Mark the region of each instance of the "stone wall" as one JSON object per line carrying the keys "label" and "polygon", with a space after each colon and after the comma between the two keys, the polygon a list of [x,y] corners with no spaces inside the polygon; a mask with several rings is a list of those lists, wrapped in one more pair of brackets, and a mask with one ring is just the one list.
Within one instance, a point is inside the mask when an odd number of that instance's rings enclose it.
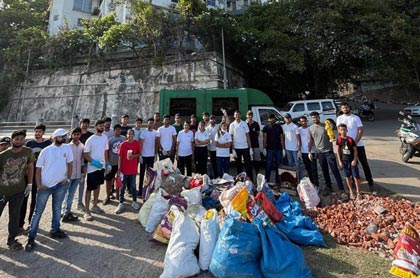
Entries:
{"label": "stone wall", "polygon": [[[128,61],[108,63],[105,67],[93,66],[88,71],[86,65],[71,67],[64,70],[51,73],[46,70],[39,70],[31,72],[30,76],[16,91],[8,106],[3,111],[3,118],[8,121],[35,121],[39,119],[46,121],[70,121],[72,115],[96,119],[115,114],[120,115],[125,112],[132,118],[139,116],[143,118],[149,117],[158,110],[159,102],[159,90],[165,89],[223,88],[223,72],[222,57],[213,52],[188,57],[188,59],[169,59],[161,66],[153,65],[149,62]],[[228,88],[237,88],[246,87],[245,79],[239,71],[227,63]]]}

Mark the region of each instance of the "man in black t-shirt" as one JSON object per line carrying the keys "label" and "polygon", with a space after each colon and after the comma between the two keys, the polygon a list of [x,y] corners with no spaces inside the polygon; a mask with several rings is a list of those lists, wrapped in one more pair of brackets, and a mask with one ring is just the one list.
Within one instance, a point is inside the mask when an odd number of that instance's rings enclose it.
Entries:
{"label": "man in black t-shirt", "polygon": [[121,135],[125,137],[127,137],[127,134],[128,130],[133,129],[131,128],[133,127],[128,125],[129,120],[129,116],[127,114],[123,114],[121,117]]}
{"label": "man in black t-shirt", "polygon": [[[31,148],[35,158],[34,164],[35,164],[42,149],[52,144],[51,140],[43,138],[44,134],[45,134],[46,126],[42,124],[35,126],[34,130],[35,134],[34,135],[34,139],[30,140],[26,142],[26,147]],[[34,177],[36,173],[33,173],[33,179],[31,195],[31,201],[29,214],[28,219],[28,224],[31,220],[35,207],[36,203],[37,185]],[[25,196],[22,203],[20,213],[19,229],[19,233],[23,233],[24,231],[23,225],[24,226],[27,209],[28,200],[29,196]]]}
{"label": "man in black t-shirt", "polygon": [[253,155],[251,156],[252,162],[255,172],[256,175],[258,175],[260,169],[260,165],[261,157],[259,146],[259,138],[260,128],[259,124],[255,121],[253,119],[253,113],[252,111],[248,111],[246,115],[246,122],[248,126],[249,130],[249,135],[251,143],[251,147],[253,150]]}
{"label": "man in black t-shirt", "polygon": [[[267,182],[271,181],[270,180],[271,171],[273,163],[273,159],[275,162],[277,167],[281,166],[282,160],[282,149],[281,139],[283,132],[282,126],[276,123],[276,118],[274,114],[269,114],[269,122],[263,129],[263,138],[264,154],[266,157],[266,166],[265,177]],[[280,178],[276,169],[275,173],[275,177],[276,183],[280,183]]]}
{"label": "man in black t-shirt", "polygon": [[91,121],[87,118],[84,118],[80,120],[80,125],[81,131],[82,129],[81,135],[79,140],[84,144],[86,144],[85,143],[89,137],[93,135],[93,133],[88,130],[90,122]]}

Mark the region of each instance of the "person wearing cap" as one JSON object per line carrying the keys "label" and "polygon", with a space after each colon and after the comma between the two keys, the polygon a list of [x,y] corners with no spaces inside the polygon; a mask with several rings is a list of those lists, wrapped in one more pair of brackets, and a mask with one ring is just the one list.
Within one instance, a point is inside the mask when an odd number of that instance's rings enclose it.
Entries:
{"label": "person wearing cap", "polygon": [[253,113],[252,111],[248,111],[246,115],[246,122],[248,126],[249,130],[249,135],[253,152],[253,156],[251,156],[252,163],[255,171],[256,175],[259,173],[260,167],[261,155],[259,145],[259,140],[260,128],[259,124],[255,121],[253,119]]}
{"label": "person wearing cap", "polygon": [[113,135],[114,137],[114,131],[112,127],[111,129],[112,119],[110,117],[106,117],[103,119],[105,123],[104,124],[104,130],[103,134],[107,136],[108,139],[112,137]]}
{"label": "person wearing cap", "polygon": [[10,140],[11,142],[10,137],[3,137],[0,141],[0,152],[4,151],[5,150],[11,146],[10,142]]}
{"label": "person wearing cap", "polygon": [[[95,134],[90,137],[86,142],[84,152],[84,159],[88,162],[87,169],[87,186],[85,196],[85,210],[84,219],[91,222],[93,219],[91,212],[100,213],[105,213],[98,205],[98,201],[100,190],[100,185],[104,183],[105,168],[111,170],[112,168],[109,162],[108,153],[109,146],[107,138],[103,133],[104,129],[104,120],[97,120],[95,123]],[[90,210],[90,205],[92,190],[93,192],[93,205]]]}
{"label": "person wearing cap", "polygon": [[132,129],[132,127],[128,125],[129,120],[129,116],[127,114],[123,114],[121,117],[121,134],[122,136],[126,136],[128,131],[128,130]]}
{"label": "person wearing cap", "polygon": [[[18,250],[22,249],[22,244],[17,241],[16,237],[18,234],[20,209],[24,197],[29,195],[32,189],[32,183],[34,167],[33,164],[35,158],[32,150],[24,146],[24,142],[26,135],[26,131],[22,130],[12,132],[11,139],[11,147],[0,153],[0,217],[7,203],[9,208],[9,212],[8,235],[7,244],[11,250]],[[25,179],[26,172],[28,176],[27,182]]]}
{"label": "person wearing cap", "polygon": [[[35,157],[34,165],[36,165],[37,159],[41,151],[45,148],[52,144],[52,140],[43,138],[46,130],[46,126],[42,124],[35,126],[34,131],[34,139],[27,141],[25,145],[30,148],[33,152]],[[35,177],[35,172],[34,174],[31,195],[31,200],[28,218],[28,224],[31,221],[35,207],[36,203],[37,185]],[[27,214],[27,207],[29,196],[25,197],[22,203],[20,214],[19,229],[19,233],[21,234],[25,232],[24,226],[25,222],[25,218]],[[28,227],[29,230],[29,224]]]}
{"label": "person wearing cap", "polygon": [[[264,126],[263,131],[263,148],[264,146],[263,152],[266,158],[265,175],[267,181],[269,183],[273,164],[273,160],[278,168],[282,163],[282,142],[283,130],[281,125],[276,123],[277,120],[275,114],[270,114],[268,118],[268,123]],[[277,169],[275,171],[275,182],[280,185],[280,178]]]}
{"label": "person wearing cap", "polygon": [[63,213],[62,222],[70,222],[77,221],[78,217],[74,215],[71,210],[72,205],[73,201],[74,195],[80,183],[80,180],[82,176],[82,170],[84,167],[84,159],[83,155],[84,145],[79,140],[81,133],[80,126],[71,131],[71,142],[68,144],[71,149],[73,153],[72,174],[70,179],[70,183],[64,199]]}
{"label": "person wearing cap", "polygon": [[174,160],[175,155],[176,139],[177,133],[174,127],[169,124],[170,122],[170,117],[167,113],[163,118],[163,123],[164,125],[158,128],[157,133],[158,142],[159,156],[159,160],[164,160],[162,159],[170,158],[173,162]]}
{"label": "person wearing cap", "polygon": [[[209,119],[209,123],[206,127],[207,132],[208,130],[209,136],[209,143],[208,147],[211,165],[211,171],[209,171],[209,175],[211,179],[219,177],[218,172],[216,149],[216,143],[215,138],[217,133],[219,129],[219,124],[216,123],[216,119],[215,115],[210,115]],[[222,108],[221,110],[226,120],[226,123],[228,127],[230,123],[230,120],[225,109]]]}
{"label": "person wearing cap", "polygon": [[35,239],[37,234],[40,221],[48,200],[52,195],[52,223],[50,233],[50,237],[60,239],[68,237],[60,228],[61,207],[71,179],[73,167],[73,153],[69,145],[65,144],[67,135],[67,131],[63,129],[56,129],[52,135],[54,143],[41,151],[36,164],[36,177],[38,189],[36,205],[28,234],[28,241],[25,247],[25,251],[31,251],[35,246]]}
{"label": "person wearing cap", "polygon": [[233,154],[235,158],[237,174],[242,173],[242,158],[243,158],[246,173],[251,180],[253,179],[252,169],[251,162],[250,158],[253,153],[252,147],[249,135],[249,129],[247,124],[241,118],[241,112],[237,110],[234,114],[235,121],[232,122],[229,127],[229,133],[232,137],[232,142]]}
{"label": "person wearing cap", "polygon": [[[303,177],[303,172],[299,156],[301,156],[300,150],[301,148],[301,143],[299,131],[297,125],[292,122],[291,114],[287,113],[284,116],[284,121],[286,122],[282,125],[283,133],[283,147],[285,151],[287,159],[288,166],[292,167],[296,167],[298,171],[299,179],[300,181]],[[283,155],[284,157],[284,152]]]}
{"label": "person wearing cap", "polygon": [[178,113],[176,113],[175,116],[175,123],[172,125],[175,129],[177,133],[178,134],[183,128],[183,126],[181,122],[181,115]]}
{"label": "person wearing cap", "polygon": [[[331,180],[329,172],[329,168],[330,168],[335,178],[337,185],[339,188],[341,195],[343,199],[347,198],[344,192],[344,188],[342,178],[337,166],[337,163],[335,155],[333,151],[333,146],[325,129],[325,127],[320,121],[319,112],[314,111],[310,114],[313,124],[309,128],[310,139],[308,149],[311,150],[313,145],[315,148],[315,154],[321,168],[324,177],[326,188],[320,188],[320,194],[325,196],[330,194],[330,191],[333,191],[332,186]],[[311,160],[314,159],[314,155],[310,152],[307,157]]]}

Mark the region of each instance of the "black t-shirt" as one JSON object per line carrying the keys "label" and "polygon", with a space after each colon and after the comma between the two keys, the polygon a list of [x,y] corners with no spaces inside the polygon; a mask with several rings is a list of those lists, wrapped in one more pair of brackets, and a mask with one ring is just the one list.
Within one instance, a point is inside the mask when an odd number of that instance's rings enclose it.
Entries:
{"label": "black t-shirt", "polygon": [[127,134],[128,130],[132,129],[132,127],[128,125],[124,126],[122,124],[121,129],[121,135],[127,137]]}
{"label": "black t-shirt", "polygon": [[340,153],[341,157],[342,160],[351,161],[354,159],[354,147],[356,147],[356,145],[354,141],[351,137],[344,138],[340,137],[338,137],[336,142],[340,149]]}
{"label": "black t-shirt", "polygon": [[279,124],[276,123],[272,124],[270,123],[263,127],[263,133],[266,133],[266,141],[267,145],[266,149],[271,150],[280,150],[282,149],[281,140],[280,138],[283,133],[283,129],[282,128]]}
{"label": "black t-shirt", "polygon": [[190,129],[195,135],[195,133],[198,129],[198,124],[192,124],[190,125]]}
{"label": "black t-shirt", "polygon": [[51,140],[48,139],[40,143],[34,140],[30,140],[26,143],[26,147],[27,147],[31,148],[35,158],[35,164],[42,149],[52,144]]}
{"label": "black t-shirt", "polygon": [[84,144],[85,144],[88,138],[93,135],[93,133],[89,131],[86,132],[88,133],[82,134],[81,135],[79,140]]}
{"label": "black t-shirt", "polygon": [[260,131],[260,127],[258,123],[254,121],[251,123],[247,123],[247,124],[249,128],[249,134],[251,143],[251,147],[254,148],[259,148],[259,144],[258,137]]}

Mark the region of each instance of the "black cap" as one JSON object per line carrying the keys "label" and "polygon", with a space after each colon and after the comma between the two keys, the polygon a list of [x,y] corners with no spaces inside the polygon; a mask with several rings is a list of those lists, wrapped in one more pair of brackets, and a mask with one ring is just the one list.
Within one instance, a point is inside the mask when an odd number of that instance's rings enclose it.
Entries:
{"label": "black cap", "polygon": [[10,143],[11,140],[10,137],[3,137],[0,141],[0,145]]}

